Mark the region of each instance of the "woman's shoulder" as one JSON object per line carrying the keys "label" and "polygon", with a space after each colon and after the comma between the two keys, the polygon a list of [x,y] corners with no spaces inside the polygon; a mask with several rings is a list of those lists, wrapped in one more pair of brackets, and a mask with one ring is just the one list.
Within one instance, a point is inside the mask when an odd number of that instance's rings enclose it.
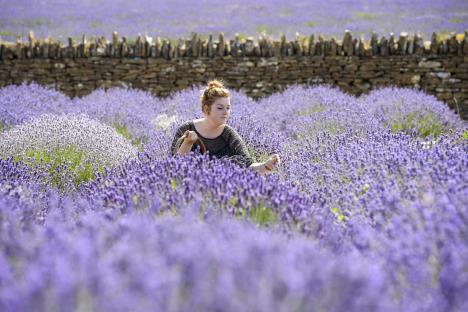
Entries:
{"label": "woman's shoulder", "polygon": [[190,121],[191,123],[195,125],[196,124],[198,124],[203,123],[204,119],[205,118],[198,118],[200,119],[195,119]]}
{"label": "woman's shoulder", "polygon": [[226,124],[223,133],[223,137],[229,139],[239,138],[240,136],[239,134],[233,127]]}
{"label": "woman's shoulder", "polygon": [[225,131],[230,133],[234,133],[237,134],[237,131],[231,126],[227,124],[225,124]]}
{"label": "woman's shoulder", "polygon": [[194,127],[194,124],[193,120],[188,120],[190,121],[186,121],[179,125],[177,129],[179,131],[183,131],[190,130],[192,131]]}

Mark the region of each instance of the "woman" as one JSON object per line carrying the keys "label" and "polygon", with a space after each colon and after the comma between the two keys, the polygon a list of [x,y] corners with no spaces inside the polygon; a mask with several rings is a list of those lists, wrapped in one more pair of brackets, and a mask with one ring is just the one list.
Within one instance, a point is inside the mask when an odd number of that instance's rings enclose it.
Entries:
{"label": "woman", "polygon": [[229,91],[225,88],[221,82],[214,80],[210,82],[200,98],[204,117],[200,119],[189,121],[180,126],[177,131],[172,144],[172,154],[184,155],[196,149],[196,144],[199,144],[202,152],[208,151],[210,155],[219,158],[225,158],[235,162],[240,165],[251,168],[262,174],[272,171],[280,162],[280,158],[278,154],[273,154],[267,161],[260,163],[255,163],[248,151],[245,143],[236,131],[226,124],[230,114],[231,108]]}

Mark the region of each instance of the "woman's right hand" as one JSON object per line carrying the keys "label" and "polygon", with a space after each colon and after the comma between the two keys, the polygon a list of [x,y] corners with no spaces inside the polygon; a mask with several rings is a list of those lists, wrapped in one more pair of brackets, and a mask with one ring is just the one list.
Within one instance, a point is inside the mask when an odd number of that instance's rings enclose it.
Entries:
{"label": "woman's right hand", "polygon": [[183,136],[184,140],[191,144],[195,143],[198,139],[198,137],[195,131],[186,130]]}
{"label": "woman's right hand", "polygon": [[269,159],[264,163],[265,168],[267,171],[271,171],[277,167],[280,163],[281,162],[280,157],[278,154],[272,154]]}

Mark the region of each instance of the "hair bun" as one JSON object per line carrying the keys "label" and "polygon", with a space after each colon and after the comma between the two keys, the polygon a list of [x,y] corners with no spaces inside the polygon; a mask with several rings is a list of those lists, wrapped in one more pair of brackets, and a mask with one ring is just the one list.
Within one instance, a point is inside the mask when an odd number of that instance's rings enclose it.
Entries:
{"label": "hair bun", "polygon": [[223,88],[223,83],[219,82],[221,81],[215,80],[213,80],[208,83],[208,89],[217,88]]}
{"label": "hair bun", "polygon": [[202,106],[202,111],[205,112],[205,108],[209,114],[211,106],[217,98],[222,97],[228,97],[230,96],[230,92],[226,89],[221,81],[215,79],[208,82],[207,87],[203,90],[201,90],[201,93],[200,98]]}

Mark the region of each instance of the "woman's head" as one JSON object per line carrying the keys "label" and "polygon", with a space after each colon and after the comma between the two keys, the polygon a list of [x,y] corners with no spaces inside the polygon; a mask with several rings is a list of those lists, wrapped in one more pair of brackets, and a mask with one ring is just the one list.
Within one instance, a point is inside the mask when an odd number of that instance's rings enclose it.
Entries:
{"label": "woman's head", "polygon": [[224,103],[229,102],[230,92],[225,87],[224,89],[223,83],[217,80],[210,81],[200,97],[202,110],[205,114],[210,115],[212,107],[215,102],[220,102],[220,101]]}

